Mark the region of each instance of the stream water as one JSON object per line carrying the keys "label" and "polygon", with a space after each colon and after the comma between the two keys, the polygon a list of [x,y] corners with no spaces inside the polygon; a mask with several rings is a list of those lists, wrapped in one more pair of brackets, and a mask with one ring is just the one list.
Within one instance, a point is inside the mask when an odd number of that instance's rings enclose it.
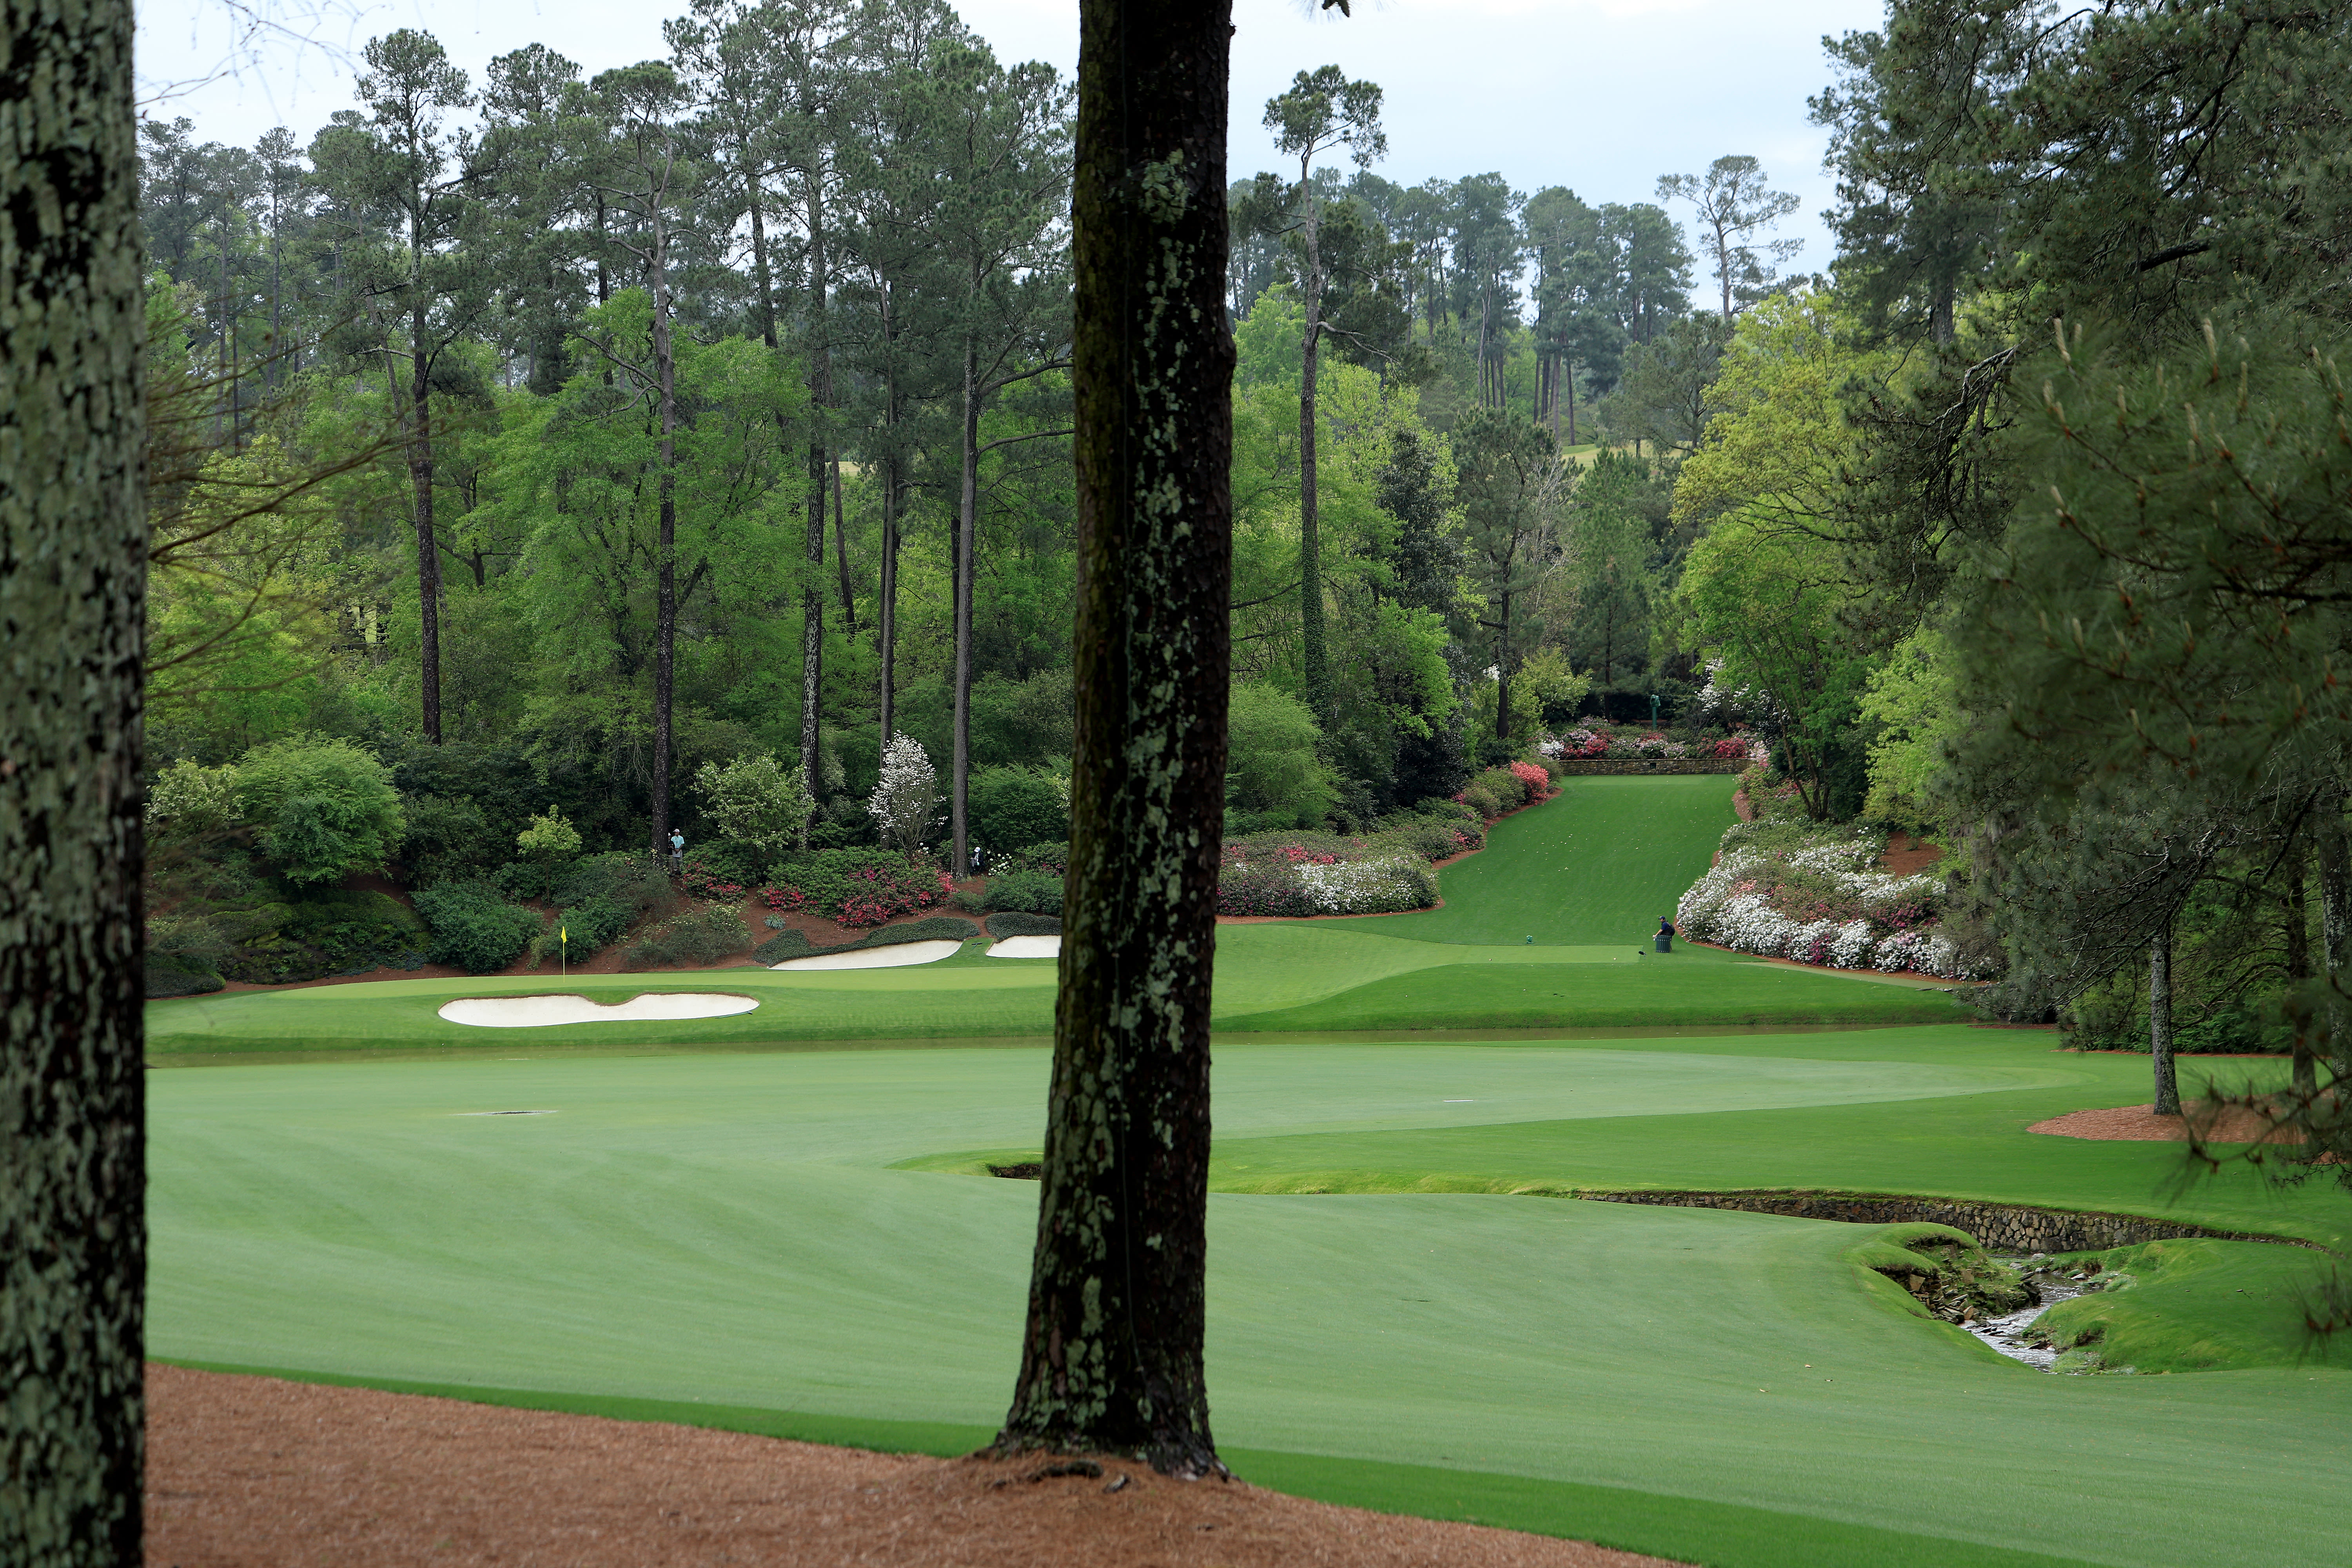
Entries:
{"label": "stream water", "polygon": [[2029,1342],[2023,1332],[2049,1307],[2085,1293],[2086,1281],[2073,1279],[2064,1273],[2041,1267],[2039,1257],[1994,1254],[1996,1260],[2018,1268],[2041,1295],[2040,1302],[2013,1312],[1969,1322],[1962,1326],[1996,1352],[2049,1373],[2062,1352],[2056,1347]]}

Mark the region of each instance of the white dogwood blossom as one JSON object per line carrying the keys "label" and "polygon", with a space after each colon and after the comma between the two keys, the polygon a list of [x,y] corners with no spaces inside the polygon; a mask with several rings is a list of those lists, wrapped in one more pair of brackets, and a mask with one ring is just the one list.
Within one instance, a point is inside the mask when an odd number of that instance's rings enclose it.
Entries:
{"label": "white dogwood blossom", "polygon": [[909,855],[920,851],[935,824],[940,798],[935,770],[920,742],[901,733],[894,733],[882,756],[879,779],[866,804],[867,812],[876,821],[882,839]]}

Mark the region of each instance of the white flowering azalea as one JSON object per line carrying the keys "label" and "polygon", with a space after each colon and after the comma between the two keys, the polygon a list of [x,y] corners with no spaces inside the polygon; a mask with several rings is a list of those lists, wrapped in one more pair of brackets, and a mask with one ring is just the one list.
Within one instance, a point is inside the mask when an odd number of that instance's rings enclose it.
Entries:
{"label": "white flowering azalea", "polygon": [[1295,872],[1319,913],[1337,914],[1389,912],[1428,907],[1434,902],[1434,885],[1426,863],[1409,857],[1327,864],[1302,864]]}
{"label": "white flowering azalea", "polygon": [[[1735,951],[1848,969],[1915,972],[1952,978],[1965,978],[1955,944],[1933,930],[1932,901],[1940,890],[1936,878],[1927,875],[1896,876],[1872,869],[1885,847],[1884,837],[1867,831],[1845,834],[1780,857],[1740,843],[1753,833],[1737,827],[1726,834],[1726,847],[1716,864],[1678,900],[1676,923],[1683,935]],[[1819,900],[1818,882],[1828,881],[1836,897],[1815,905],[1817,919],[1794,920],[1773,906],[1773,893],[1791,868],[1814,877],[1805,897]]]}

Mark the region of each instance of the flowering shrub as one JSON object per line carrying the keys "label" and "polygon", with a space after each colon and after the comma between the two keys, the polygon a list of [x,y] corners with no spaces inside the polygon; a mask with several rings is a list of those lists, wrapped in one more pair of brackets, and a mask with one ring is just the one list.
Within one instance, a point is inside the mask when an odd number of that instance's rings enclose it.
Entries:
{"label": "flowering shrub", "polygon": [[712,902],[737,902],[744,897],[746,889],[743,885],[728,879],[722,871],[698,858],[688,858],[683,868],[680,880],[685,892],[696,899]]}
{"label": "flowering shrub", "polygon": [[773,910],[805,910],[825,914],[852,928],[871,927],[898,916],[944,905],[953,888],[946,873],[919,859],[870,849],[824,850],[787,863],[786,874],[762,893],[763,900]]}
{"label": "flowering shrub", "polygon": [[1748,742],[1746,739],[1737,736],[1720,738],[1713,742],[1708,754],[1717,759],[1730,760],[1746,758],[1749,753]]}
{"label": "flowering shrub", "polygon": [[1508,771],[1523,783],[1529,799],[1541,799],[1550,793],[1551,774],[1538,764],[1522,761],[1516,761],[1508,764]]}
{"label": "flowering shrub", "polygon": [[1562,738],[1560,754],[1565,759],[1595,759],[1606,756],[1610,749],[1610,736],[1604,728],[1580,728],[1570,731]]}
{"label": "flowering shrub", "polygon": [[1402,855],[1385,858],[1339,862],[1231,864],[1220,875],[1217,912],[1223,915],[1305,918],[1318,915],[1385,913],[1432,907],[1436,901],[1435,880],[1425,861]]}
{"label": "flowering shrub", "polygon": [[1400,856],[1382,859],[1300,867],[1297,878],[1320,913],[1360,914],[1393,912],[1432,907],[1436,901],[1436,889],[1426,862]]}
{"label": "flowering shrub", "polygon": [[1717,863],[1678,901],[1676,922],[1684,935],[1738,951],[1841,968],[1916,972],[1952,978],[1968,978],[1953,944],[1934,930],[1942,889],[1931,875],[1893,876],[1874,868],[1885,846],[1883,834],[1781,824],[1748,824],[1727,830]]}
{"label": "flowering shrub", "polygon": [[1257,834],[1229,841],[1222,847],[1218,897],[1220,915],[1299,918],[1330,914],[1384,913],[1434,906],[1438,889],[1429,864],[1484,845],[1482,824],[1468,810],[1426,803],[1412,814],[1391,816],[1381,831],[1365,837],[1302,832]]}

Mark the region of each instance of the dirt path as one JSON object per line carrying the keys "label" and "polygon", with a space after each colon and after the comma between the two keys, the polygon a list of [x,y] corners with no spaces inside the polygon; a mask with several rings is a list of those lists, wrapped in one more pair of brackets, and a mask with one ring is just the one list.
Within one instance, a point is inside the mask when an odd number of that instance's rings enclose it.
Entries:
{"label": "dirt path", "polygon": [[1038,1475],[1051,1461],[945,1460],[815,1446],[690,1427],[523,1410],[150,1365],[146,1561],[159,1568],[316,1568],[316,1564],[499,1564],[502,1568],[683,1568],[730,1563],[796,1568],[1676,1568],[1664,1561],[1552,1538],[1333,1507],[1235,1483],[1171,1481],[1137,1465],[1109,1460],[1095,1474]]}

